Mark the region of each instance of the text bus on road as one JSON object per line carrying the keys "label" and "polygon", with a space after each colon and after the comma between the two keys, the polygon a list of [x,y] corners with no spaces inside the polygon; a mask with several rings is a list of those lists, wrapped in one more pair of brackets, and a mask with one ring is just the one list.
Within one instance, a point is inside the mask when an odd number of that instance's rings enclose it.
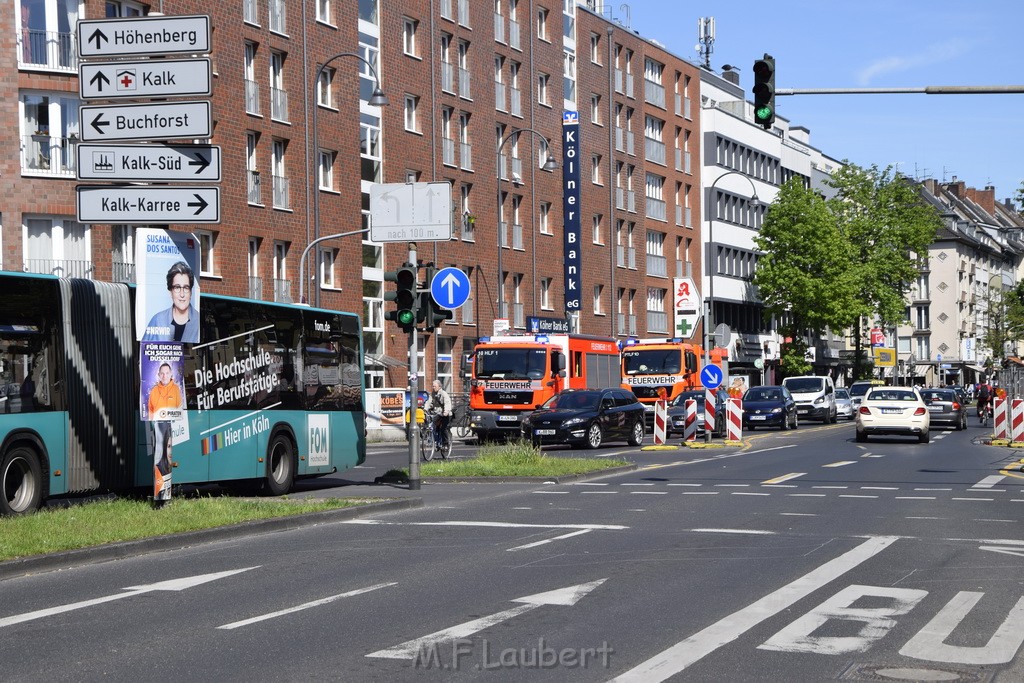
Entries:
{"label": "text bus on road", "polygon": [[[201,344],[184,345],[183,369],[186,410],[183,419],[173,422],[172,481],[174,485],[245,481],[274,496],[290,491],[296,478],[325,475],[361,464],[365,457],[363,361],[360,321],[356,314],[205,294],[201,295]],[[134,329],[134,288],[124,284],[0,271],[0,455],[0,515],[35,511],[48,497],[153,488],[153,438],[150,424],[140,418],[140,352]]]}

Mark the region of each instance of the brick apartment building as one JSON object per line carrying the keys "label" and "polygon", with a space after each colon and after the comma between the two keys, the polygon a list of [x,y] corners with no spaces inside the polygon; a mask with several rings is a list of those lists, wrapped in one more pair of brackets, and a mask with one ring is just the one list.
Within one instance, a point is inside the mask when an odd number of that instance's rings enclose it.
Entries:
{"label": "brick apartment building", "polygon": [[[132,282],[134,275],[134,225],[79,224],[76,219],[75,149],[85,123],[78,120],[76,20],[124,16],[209,14],[212,26],[214,143],[223,149],[220,224],[169,226],[196,233],[202,244],[201,284],[205,291],[269,300],[298,301],[300,292],[324,307],[363,312],[369,387],[405,386],[405,335],[383,320],[384,272],[406,260],[407,244],[376,244],[358,234],[323,243],[307,260],[307,283],[300,286],[300,257],[313,238],[366,229],[371,183],[450,181],[457,215],[452,241],[418,243],[419,259],[466,270],[473,287],[472,297],[449,324],[421,340],[421,367],[461,391],[458,359],[500,319],[525,332],[527,317],[564,318],[562,113],[579,111],[579,199],[582,254],[580,332],[618,337],[672,335],[672,278],[688,274],[700,282],[700,166],[699,77],[695,67],[594,11],[548,0],[430,0],[342,2],[251,0],[218,3],[166,0],[158,5],[90,0],[73,9],[56,0],[19,0],[0,41],[6,121],[13,122],[0,139],[7,152],[0,161],[2,268]],[[376,74],[390,105],[370,106]],[[549,154],[560,167],[543,170]]]}

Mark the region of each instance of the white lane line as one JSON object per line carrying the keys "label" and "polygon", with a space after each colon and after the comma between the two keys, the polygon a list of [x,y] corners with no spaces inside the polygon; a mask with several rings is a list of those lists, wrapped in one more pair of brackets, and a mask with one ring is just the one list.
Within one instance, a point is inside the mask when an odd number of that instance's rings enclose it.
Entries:
{"label": "white lane line", "polygon": [[847,498],[870,499],[876,499],[880,496],[874,495],[850,494],[839,494],[839,498]]}
{"label": "white lane line", "polygon": [[935,521],[940,520],[944,520],[947,518],[928,516],[909,516],[905,519],[912,520],[930,520]]}
{"label": "white lane line", "polygon": [[855,464],[856,461],[838,461],[833,463],[822,465],[823,468],[836,468],[852,464]]}
{"label": "white lane line", "polygon": [[761,482],[762,485],[778,484],[806,475],[805,471],[797,473],[790,473],[767,480]]}
{"label": "white lane line", "polygon": [[751,486],[748,484],[715,484],[716,487],[730,487],[745,488]]}
{"label": "white lane line", "polygon": [[881,490],[890,491],[899,490],[899,487],[870,486],[862,486],[860,490]]}
{"label": "white lane line", "polygon": [[713,624],[694,635],[674,645],[614,679],[621,682],[653,683],[670,678],[721,647],[734,641],[749,630],[786,609],[879,553],[897,540],[894,536],[871,538],[853,549],[813,570],[802,577]]}
{"label": "white lane line", "polygon": [[995,484],[1000,482],[1007,477],[1003,475],[992,475],[986,477],[972,486],[972,488],[979,489],[985,489],[992,488]]}
{"label": "white lane line", "polygon": [[895,500],[934,500],[937,498],[933,496],[894,496]]}
{"label": "white lane line", "polygon": [[731,495],[744,496],[770,496],[770,493],[760,492],[746,492],[736,491],[731,493]]}
{"label": "white lane line", "polygon": [[685,491],[680,494],[683,495],[717,495],[720,493],[717,491]]}
{"label": "white lane line", "polygon": [[768,488],[797,488],[797,485],[779,484],[762,484],[763,487]]}
{"label": "white lane line", "polygon": [[328,604],[342,598],[350,597],[397,585],[397,581],[378,584],[317,600],[274,612],[216,627],[223,630],[231,630],[296,612]]}
{"label": "white lane line", "polygon": [[670,483],[666,486],[689,487],[700,487],[703,485],[699,483]]}
{"label": "white lane line", "polygon": [[666,491],[631,491],[630,494],[633,495],[666,495],[669,493]]}
{"label": "white lane line", "polygon": [[514,507],[511,509],[516,510],[531,510],[534,508],[530,507]]}
{"label": "white lane line", "polygon": [[763,535],[777,535],[777,532],[765,530],[731,529],[725,528],[696,528],[689,531],[699,533],[711,533],[734,534]]}
{"label": "white lane line", "polygon": [[972,521],[981,522],[1004,523],[1012,523],[1017,520],[1003,519],[986,519],[977,519]]}
{"label": "white lane line", "polygon": [[786,516],[799,516],[816,517],[820,515],[812,513],[802,513],[784,512],[779,515]]}
{"label": "white lane line", "polygon": [[937,491],[952,491],[952,488],[914,488],[914,491],[924,491],[928,492]]}
{"label": "white lane line", "polygon": [[620,485],[625,486],[643,486],[647,487],[654,486],[654,483],[623,483]]}
{"label": "white lane line", "polygon": [[557,540],[561,540],[572,537],[592,532],[592,529],[584,529],[557,536],[552,538],[531,543],[506,549],[508,552],[532,548],[547,544]]}
{"label": "white lane line", "polygon": [[537,490],[530,493],[537,494],[559,495],[568,494],[570,491],[557,491],[541,490]]}
{"label": "white lane line", "polygon": [[574,486],[608,486],[610,483],[586,482],[575,482],[567,485]]}
{"label": "white lane line", "polygon": [[850,487],[843,485],[817,485],[810,488],[815,489],[831,489],[844,490]]}
{"label": "white lane line", "polygon": [[433,522],[400,522],[369,519],[354,519],[340,522],[344,524],[379,525],[396,526],[400,525],[417,526],[449,526],[495,528],[525,528],[548,529],[585,529],[608,530],[624,530],[630,527],[619,525],[583,524],[546,524],[524,523],[479,521],[465,521],[457,520]]}
{"label": "white lane line", "polygon": [[597,494],[608,494],[615,495],[621,492],[618,491],[582,491],[580,495]]}
{"label": "white lane line", "polygon": [[984,498],[952,497],[951,500],[958,501],[974,501],[989,502],[994,501],[994,498]]}
{"label": "white lane line", "polygon": [[794,497],[826,497],[826,494],[820,493],[822,494],[802,493],[793,493],[791,494],[787,494],[787,496]]}

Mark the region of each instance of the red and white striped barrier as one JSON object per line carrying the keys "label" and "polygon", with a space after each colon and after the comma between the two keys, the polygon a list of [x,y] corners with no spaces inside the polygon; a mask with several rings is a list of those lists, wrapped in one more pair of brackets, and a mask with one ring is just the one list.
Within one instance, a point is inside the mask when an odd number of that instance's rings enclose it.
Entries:
{"label": "red and white striped barrier", "polygon": [[1011,405],[1010,414],[1010,425],[1011,441],[1016,442],[1024,441],[1024,399],[1015,399],[1010,400]]}
{"label": "red and white striped barrier", "polygon": [[696,441],[697,429],[696,408],[697,402],[691,399],[684,402],[685,410],[685,419],[683,441]]}
{"label": "red and white striped barrier", "polygon": [[716,420],[716,390],[706,389],[705,393],[704,412],[704,417],[705,429],[707,433],[714,435]]}
{"label": "red and white striped barrier", "polygon": [[727,439],[733,441],[742,441],[742,400],[738,398],[729,398],[726,403],[727,429]]}
{"label": "red and white striped barrier", "polygon": [[1008,427],[1009,423],[1008,414],[1009,403],[1003,398],[995,398],[993,402],[993,422],[995,438],[1000,439],[1008,439],[1010,436]]}
{"label": "red and white striped barrier", "polygon": [[663,445],[666,443],[667,423],[667,402],[664,400],[658,400],[655,402],[654,419],[654,445]]}

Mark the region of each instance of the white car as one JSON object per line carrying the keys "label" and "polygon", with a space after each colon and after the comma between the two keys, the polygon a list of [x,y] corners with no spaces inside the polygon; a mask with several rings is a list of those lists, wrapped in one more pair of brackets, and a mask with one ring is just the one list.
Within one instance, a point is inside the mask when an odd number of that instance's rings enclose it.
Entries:
{"label": "white car", "polygon": [[917,436],[919,443],[929,443],[930,414],[927,407],[918,391],[911,387],[876,386],[868,390],[857,409],[856,420],[856,441],[866,443],[868,435],[896,435]]}

